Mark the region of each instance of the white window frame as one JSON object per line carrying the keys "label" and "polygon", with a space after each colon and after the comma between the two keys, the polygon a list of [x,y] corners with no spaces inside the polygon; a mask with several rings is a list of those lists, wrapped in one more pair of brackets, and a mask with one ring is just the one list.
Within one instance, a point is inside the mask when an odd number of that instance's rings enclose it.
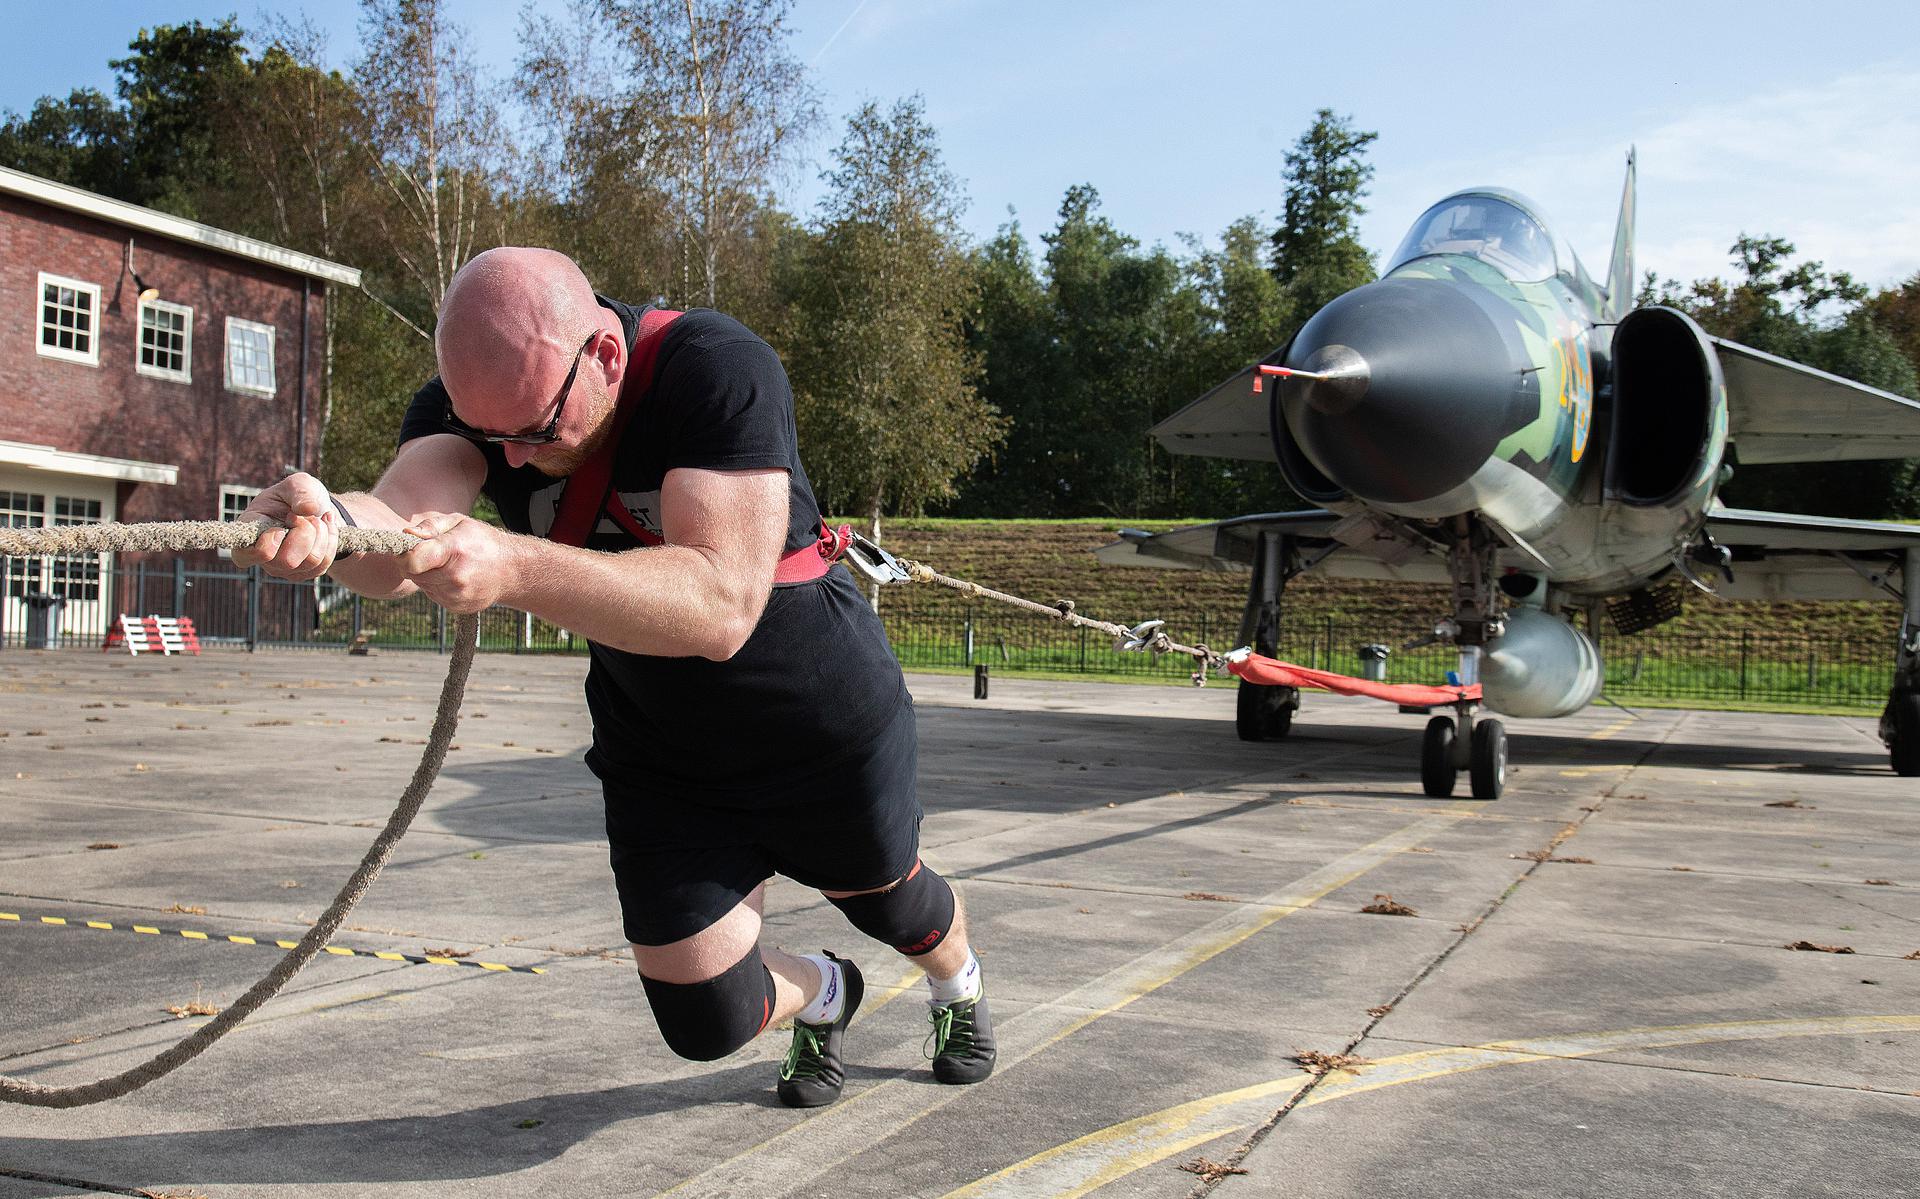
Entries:
{"label": "white window frame", "polygon": [[[228,390],[250,395],[271,397],[277,394],[278,386],[276,355],[276,328],[270,324],[227,316],[224,342],[225,372],[225,385]],[[265,388],[236,382],[234,375],[233,334],[237,330],[265,333],[267,340],[267,362],[273,377],[271,385]]]}
{"label": "white window frame", "polygon": [[[235,484],[221,484],[218,489],[219,500],[215,519],[225,522],[230,519],[227,509],[227,502],[230,497],[249,500],[261,494],[262,488]],[[217,551],[220,558],[230,559],[232,555],[231,548],[221,548]]]}
{"label": "white window frame", "polygon": [[[156,299],[138,301],[135,328],[134,360],[136,371],[140,375],[183,383],[192,383],[193,307]],[[142,361],[146,330],[145,313],[150,310],[184,316],[184,339],[182,347],[183,370],[175,371],[149,365]]]}
{"label": "white window frame", "polygon": [[[39,272],[33,299],[34,304],[32,329],[36,353],[41,356],[98,368],[102,329],[101,290],[99,285],[46,272]],[[44,318],[45,290],[49,284],[59,287],[67,287],[90,296],[92,321],[88,337],[89,350],[85,352],[45,345],[43,338],[46,327]]]}

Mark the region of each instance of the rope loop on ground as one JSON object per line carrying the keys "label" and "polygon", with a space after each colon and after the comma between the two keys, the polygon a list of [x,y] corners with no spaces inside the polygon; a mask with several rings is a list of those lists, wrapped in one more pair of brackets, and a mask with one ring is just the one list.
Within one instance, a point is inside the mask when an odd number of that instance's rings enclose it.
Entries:
{"label": "rope loop on ground", "polygon": [[[456,620],[453,652],[426,747],[410,781],[384,827],[334,900],[299,943],[237,1000],[186,1037],[147,1060],[120,1073],[89,1083],[55,1087],[0,1075],[0,1102],[61,1109],[88,1105],[124,1096],[191,1061],[278,993],[330,940],[375,880],[417,814],[440,769],[457,726],[458,713],[474,657],[478,633],[477,615],[461,615]],[[101,524],[23,529],[0,529],[0,553],[28,555],[128,550],[188,550],[250,546],[267,526],[250,522],[173,522],[146,524]],[[420,539],[394,531],[346,527],[340,537],[342,552],[404,553]]]}

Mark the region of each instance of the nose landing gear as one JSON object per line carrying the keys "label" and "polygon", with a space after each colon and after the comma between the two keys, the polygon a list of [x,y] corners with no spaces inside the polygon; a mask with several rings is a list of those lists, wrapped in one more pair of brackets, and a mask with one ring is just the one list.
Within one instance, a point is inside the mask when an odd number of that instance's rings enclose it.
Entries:
{"label": "nose landing gear", "polygon": [[[1459,772],[1467,770],[1474,799],[1499,799],[1504,791],[1507,772],[1507,750],[1504,726],[1496,719],[1476,720],[1478,704],[1470,699],[1455,703],[1456,717],[1434,716],[1428,723],[1422,742],[1421,773],[1424,794],[1437,798],[1452,796]],[[1449,568],[1453,579],[1454,615],[1437,629],[1437,635],[1454,642],[1459,653],[1455,682],[1464,685],[1478,684],[1481,657],[1488,642],[1503,632],[1494,577],[1496,546],[1483,524],[1464,518],[1449,553]]]}
{"label": "nose landing gear", "polygon": [[1424,794],[1438,799],[1453,795],[1459,773],[1464,769],[1469,774],[1471,795],[1477,799],[1498,799],[1503,795],[1507,772],[1507,747],[1504,726],[1496,719],[1473,720],[1473,705],[1462,703],[1458,726],[1454,717],[1436,716],[1428,722],[1422,742],[1421,773]]}

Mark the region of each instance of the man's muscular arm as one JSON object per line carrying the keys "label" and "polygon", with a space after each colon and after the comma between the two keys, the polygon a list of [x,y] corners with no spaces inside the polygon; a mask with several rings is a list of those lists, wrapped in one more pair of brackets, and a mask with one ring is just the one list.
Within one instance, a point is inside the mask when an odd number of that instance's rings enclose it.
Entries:
{"label": "man's muscular arm", "polygon": [[788,526],[789,479],[784,469],[722,472],[682,468],[669,471],[662,484],[663,531],[668,544],[610,555],[507,533],[462,516],[426,511],[408,528],[431,538],[400,560],[403,571],[430,597],[453,611],[474,612],[496,602],[524,610],[609,647],[657,656],[698,656],[725,661],[750,638],[768,599]]}
{"label": "man's muscular arm", "polygon": [[406,442],[372,492],[331,495],[317,478],[298,472],[256,496],[243,516],[277,520],[291,527],[265,530],[253,546],[233,551],[237,566],[260,566],[276,577],[305,581],[327,573],[352,590],[374,598],[401,598],[416,590],[401,568],[401,558],[385,554],[360,554],[337,562],[341,521],[332,501],[339,500],[359,527],[391,529],[405,528],[411,513],[431,510],[468,511],[477,497],[485,475],[485,462],[478,449],[460,437],[435,435]]}

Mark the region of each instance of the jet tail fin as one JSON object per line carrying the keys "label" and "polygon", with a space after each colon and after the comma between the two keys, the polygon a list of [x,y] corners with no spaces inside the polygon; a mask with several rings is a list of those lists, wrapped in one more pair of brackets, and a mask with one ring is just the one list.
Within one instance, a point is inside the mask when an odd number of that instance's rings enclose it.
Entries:
{"label": "jet tail fin", "polygon": [[1635,151],[1629,148],[1626,173],[1606,287],[1608,313],[1611,319],[1617,321],[1633,308],[1636,283],[1634,275],[1635,207]]}

